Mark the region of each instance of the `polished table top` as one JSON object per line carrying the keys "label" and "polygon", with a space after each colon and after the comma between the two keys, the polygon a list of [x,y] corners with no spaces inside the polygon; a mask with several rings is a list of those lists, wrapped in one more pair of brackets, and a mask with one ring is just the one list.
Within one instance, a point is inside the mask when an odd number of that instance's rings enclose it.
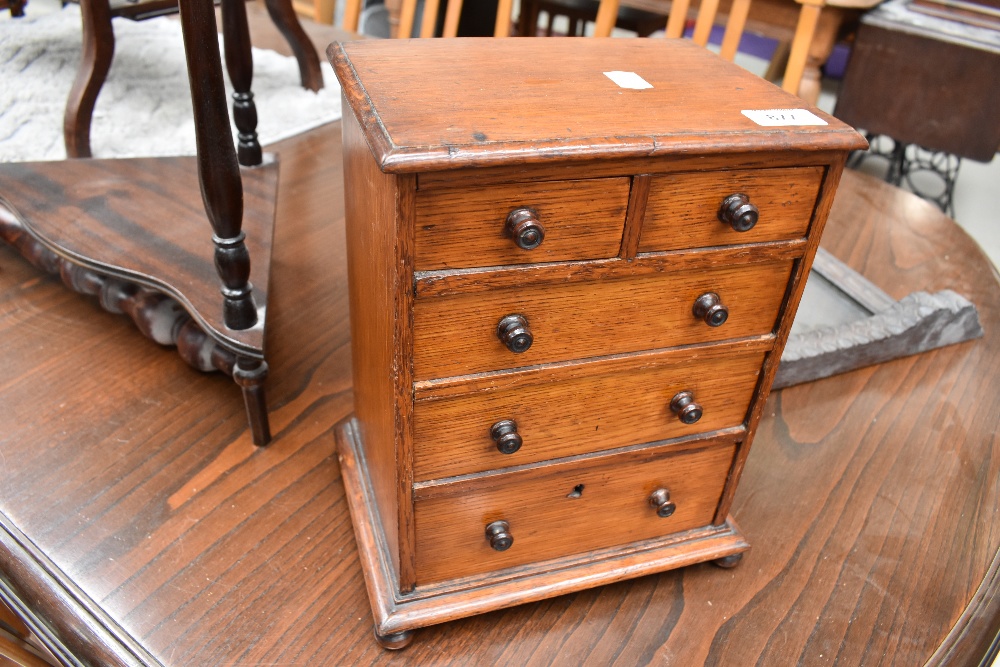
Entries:
{"label": "polished table top", "polygon": [[[124,317],[111,315],[35,270],[6,248],[0,250],[0,528],[0,592],[21,602],[73,655],[95,664],[311,665],[455,660],[457,664],[536,663],[592,664],[920,664],[930,659],[973,665],[986,651],[998,628],[995,558],[1000,541],[1000,444],[995,433],[1000,411],[1000,295],[996,272],[969,237],[928,203],[867,177],[845,173],[823,245],[898,299],[913,290],[954,289],[978,305],[985,338],[773,394],[754,445],[732,512],[754,547],[733,571],[700,565],[429,628],[400,654],[377,647],[334,447],[331,427],[352,409],[339,123],[277,144],[282,161],[267,344],[273,444],[261,450],[251,444],[238,391],[229,378],[197,374],[174,353],[145,340]],[[310,27],[319,45],[334,34]]]}

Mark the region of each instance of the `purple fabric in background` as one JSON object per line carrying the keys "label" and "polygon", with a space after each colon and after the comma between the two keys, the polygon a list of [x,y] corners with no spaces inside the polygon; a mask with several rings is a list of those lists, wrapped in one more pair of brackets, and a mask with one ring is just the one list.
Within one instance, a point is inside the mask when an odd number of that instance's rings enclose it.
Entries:
{"label": "purple fabric in background", "polygon": [[[739,52],[761,58],[770,61],[778,44],[776,40],[744,31],[738,48]],[[724,26],[714,26],[710,35],[709,42],[716,45],[721,45],[724,33]],[[685,29],[684,36],[690,38],[693,34],[693,22],[689,22]]]}
{"label": "purple fabric in background", "polygon": [[[770,61],[778,44],[777,40],[748,32],[744,32],[738,48],[739,52],[761,58]],[[844,42],[838,42],[835,46],[823,69],[824,76],[836,79],[842,79],[850,54],[850,46]],[[714,26],[709,39],[710,43],[720,45],[724,34],[724,26]],[[689,22],[685,29],[685,37],[691,38],[693,32],[693,22]]]}
{"label": "purple fabric in background", "polygon": [[828,59],[823,68],[824,76],[836,79],[842,79],[845,72],[850,55],[851,50],[849,45],[845,42],[838,42],[834,47]]}

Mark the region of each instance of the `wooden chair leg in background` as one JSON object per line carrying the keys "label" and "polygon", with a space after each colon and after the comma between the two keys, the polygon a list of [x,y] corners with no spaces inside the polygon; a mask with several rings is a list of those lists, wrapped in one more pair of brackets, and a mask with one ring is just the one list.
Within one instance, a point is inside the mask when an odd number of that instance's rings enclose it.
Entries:
{"label": "wooden chair leg in background", "polygon": [[316,51],[297,18],[291,0],[264,0],[267,10],[273,22],[285,38],[294,54],[299,66],[301,82],[303,87],[313,91],[317,91],[323,88],[324,84],[318,55]]}
{"label": "wooden chair leg in background", "polygon": [[802,6],[791,46],[782,87],[785,91],[795,94],[812,103],[818,99],[820,86],[818,64],[814,61],[809,68],[809,54],[825,0],[797,0]]}
{"label": "wooden chair leg in background", "polygon": [[[83,40],[81,61],[68,99],[64,117],[64,140],[68,158],[91,158],[90,131],[95,103],[105,81],[113,59],[115,44],[112,17],[122,15],[123,7],[112,9],[109,0],[80,0]],[[264,0],[272,20],[288,42],[297,60],[302,87],[314,91],[320,90],[324,84],[318,54],[299,22],[292,6],[292,0]],[[227,64],[236,61],[230,54],[230,48],[241,54],[245,51],[249,63],[249,39],[245,6],[237,10],[234,3],[229,3],[229,11],[223,10],[224,29],[227,22],[226,14],[237,23],[227,30],[226,40]],[[240,74],[230,66],[230,74],[239,93],[249,92],[249,79],[235,83]],[[253,97],[240,99],[236,108],[243,107],[242,117],[248,122]],[[348,10],[356,10],[357,0],[349,0]],[[123,15],[135,18],[134,7],[130,4],[126,7],[134,13]],[[230,46],[231,39],[237,39],[239,43]]]}
{"label": "wooden chair leg in background", "polygon": [[91,158],[90,129],[96,99],[107,76],[114,55],[114,38],[109,0],[80,0],[83,38],[82,56],[75,80],[69,96],[64,116],[64,138],[67,156],[73,158]]}

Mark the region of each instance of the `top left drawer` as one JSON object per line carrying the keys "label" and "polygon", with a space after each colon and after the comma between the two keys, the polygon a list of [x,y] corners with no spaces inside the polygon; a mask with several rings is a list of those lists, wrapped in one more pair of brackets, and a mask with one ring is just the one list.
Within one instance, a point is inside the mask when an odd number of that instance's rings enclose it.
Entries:
{"label": "top left drawer", "polygon": [[415,228],[415,270],[430,270],[608,258],[618,256],[629,197],[630,178],[616,178],[504,184],[490,186],[418,190],[416,194]]}

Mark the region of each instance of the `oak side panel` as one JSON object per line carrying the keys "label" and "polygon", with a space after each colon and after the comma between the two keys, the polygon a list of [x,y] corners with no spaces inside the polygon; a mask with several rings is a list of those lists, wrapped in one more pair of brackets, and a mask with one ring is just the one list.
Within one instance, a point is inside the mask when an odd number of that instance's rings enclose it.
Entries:
{"label": "oak side panel", "polygon": [[[480,186],[418,192],[416,200],[415,245],[415,269],[422,270],[607,258],[615,256],[620,246],[629,192],[629,178],[623,178],[548,182],[531,181],[526,183],[497,185],[487,188]],[[544,241],[532,250],[522,250],[504,230],[508,213],[520,208],[534,210],[544,231]]]}
{"label": "oak side panel", "polygon": [[[537,373],[499,379],[492,389],[436,399],[417,400],[414,409],[414,478],[424,480],[470,473],[702,433],[743,424],[764,356],[764,350],[742,351],[728,346],[707,351],[690,349],[640,356],[631,368],[620,369],[618,363],[597,362],[578,364],[574,377],[553,378]],[[502,420],[514,420],[523,442],[518,452],[501,454],[490,434],[491,425]],[[682,391],[692,391],[704,414],[696,424],[684,424],[669,408],[672,397]]]}
{"label": "oak side panel", "polygon": [[393,261],[398,272],[394,296],[393,360],[395,432],[397,440],[396,469],[399,517],[400,591],[411,591],[415,584],[414,553],[415,529],[413,519],[412,415],[413,411],[413,334],[414,268],[413,262],[416,177],[412,173],[397,176],[397,205],[396,246]]}
{"label": "oak side panel", "polygon": [[[646,539],[707,525],[713,517],[734,452],[731,442],[692,451],[647,452],[644,456],[622,455],[509,475],[498,485],[479,484],[473,491],[461,485],[452,496],[443,488],[440,495],[416,500],[418,586],[449,578],[466,576]],[[503,553],[493,550],[485,536],[485,526],[498,519],[508,521],[514,544]],[[668,518],[660,518],[647,499],[656,489],[668,488],[677,510]]]}
{"label": "oak side panel", "polygon": [[[652,179],[638,252],[645,252],[794,239],[804,236],[810,221],[824,171],[821,167],[696,172],[661,175]],[[718,213],[723,200],[732,194],[745,194],[759,210],[759,221],[749,231],[739,232],[719,220]]]}
{"label": "oak side panel", "polygon": [[[567,360],[714,341],[766,333],[774,328],[793,262],[787,261],[737,267],[724,266],[700,272],[666,272],[643,277],[570,282],[556,285],[520,284],[488,292],[431,298],[417,298],[414,305],[414,378],[419,380]],[[527,351],[515,355],[497,337],[497,323],[505,316],[518,313],[526,318],[535,341]],[[711,327],[693,316],[692,308],[699,295],[716,291],[729,309],[729,320],[721,327]]]}
{"label": "oak side panel", "polygon": [[[343,137],[345,209],[355,410],[364,455],[377,507],[396,573],[400,573],[399,505],[403,500],[397,491],[397,457],[400,444],[397,436],[396,389],[394,371],[397,362],[394,348],[395,316],[395,298],[400,277],[395,261],[397,238],[397,199],[399,195],[396,178],[382,173],[376,165],[355,117],[348,110],[343,117]],[[349,108],[343,99],[345,112]]]}

